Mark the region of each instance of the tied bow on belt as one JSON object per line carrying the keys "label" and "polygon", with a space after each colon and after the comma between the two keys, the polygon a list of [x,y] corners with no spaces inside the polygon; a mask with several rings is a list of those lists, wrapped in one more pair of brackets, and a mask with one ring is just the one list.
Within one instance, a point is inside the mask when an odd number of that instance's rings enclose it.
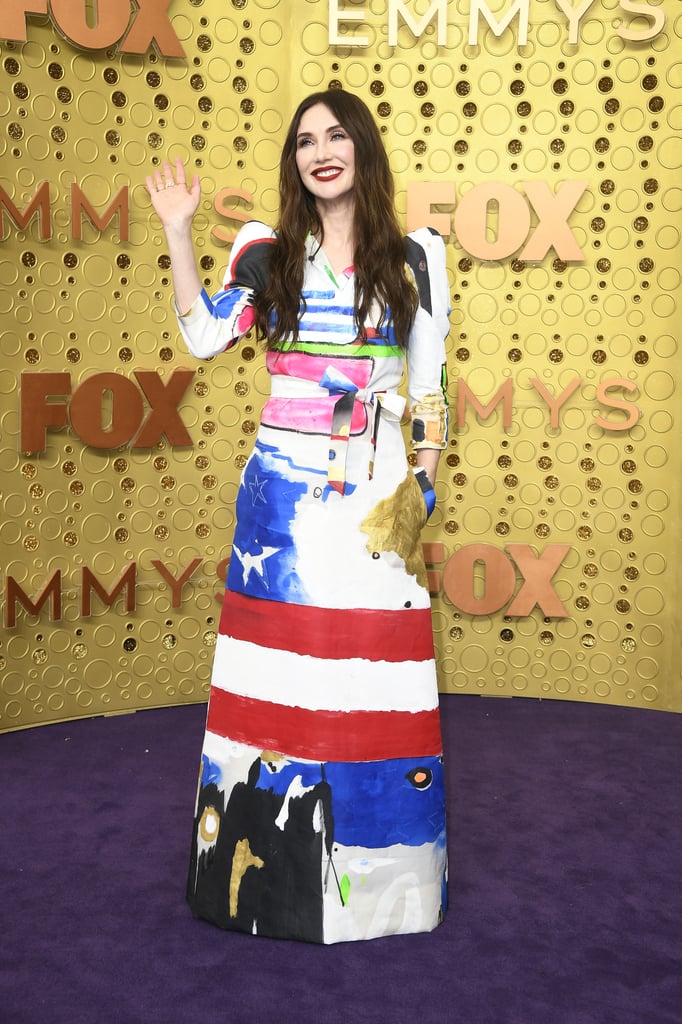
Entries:
{"label": "tied bow on belt", "polygon": [[346,474],[346,461],[354,403],[361,402],[365,407],[368,424],[371,430],[371,453],[368,470],[369,479],[372,479],[378,431],[382,415],[399,422],[405,409],[405,399],[395,392],[380,391],[378,392],[361,389],[340,371],[332,366],[328,366],[319,382],[321,387],[326,388],[331,396],[339,396],[334,406],[330,439],[328,477],[329,486],[341,494],[345,494]]}

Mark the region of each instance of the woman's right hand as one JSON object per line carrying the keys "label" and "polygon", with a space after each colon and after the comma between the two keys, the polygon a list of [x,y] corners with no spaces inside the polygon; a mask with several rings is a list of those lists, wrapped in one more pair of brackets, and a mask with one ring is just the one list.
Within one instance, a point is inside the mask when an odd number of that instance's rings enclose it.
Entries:
{"label": "woman's right hand", "polygon": [[164,230],[176,228],[182,230],[190,225],[199,205],[201,194],[200,180],[198,175],[194,176],[189,187],[187,183],[185,169],[181,159],[177,157],[174,168],[169,162],[165,162],[152,174],[147,176],[145,182],[153,207],[159,218]]}
{"label": "woman's right hand", "polygon": [[164,162],[154,173],[146,177],[146,185],[153,207],[160,219],[166,238],[170,258],[176,306],[181,315],[190,310],[200,293],[202,286],[196,265],[192,237],[192,221],[200,202],[201,192],[199,176],[195,175],[190,185],[187,185],[184,165],[178,157],[175,162],[175,168],[168,162]]}

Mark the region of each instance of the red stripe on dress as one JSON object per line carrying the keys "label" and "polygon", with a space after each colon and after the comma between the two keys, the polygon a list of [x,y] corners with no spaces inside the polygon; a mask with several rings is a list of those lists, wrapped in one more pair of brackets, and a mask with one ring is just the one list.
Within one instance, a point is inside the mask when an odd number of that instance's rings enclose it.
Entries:
{"label": "red stripe on dress", "polygon": [[443,752],[438,709],[414,713],[407,712],[355,711],[350,712],[303,709],[240,696],[214,687],[211,691],[207,721],[207,730],[222,737],[260,749],[315,761],[371,761],[395,758],[436,756]]}
{"label": "red stripe on dress", "polygon": [[426,661],[434,658],[431,613],[429,608],[389,610],[385,609],[331,609],[265,600],[246,596],[227,590],[224,597],[219,632],[238,640],[250,642],[273,649],[283,650],[329,660],[355,658],[385,662]]}

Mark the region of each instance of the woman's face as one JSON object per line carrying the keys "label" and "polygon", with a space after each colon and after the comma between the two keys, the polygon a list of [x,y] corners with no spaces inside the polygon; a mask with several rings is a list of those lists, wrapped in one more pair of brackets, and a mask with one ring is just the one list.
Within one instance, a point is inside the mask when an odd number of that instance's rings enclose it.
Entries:
{"label": "woman's face", "polygon": [[296,164],[303,184],[316,199],[318,205],[337,204],[352,197],[355,175],[355,149],[353,141],[328,107],[321,103],[307,110],[302,116],[298,127],[296,147]]}

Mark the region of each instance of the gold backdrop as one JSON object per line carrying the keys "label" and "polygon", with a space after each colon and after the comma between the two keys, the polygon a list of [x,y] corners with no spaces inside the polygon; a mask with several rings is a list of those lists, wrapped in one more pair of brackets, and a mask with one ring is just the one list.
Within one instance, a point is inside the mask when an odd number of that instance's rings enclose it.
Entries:
{"label": "gold backdrop", "polygon": [[680,273],[682,22],[677,4],[597,0],[579,16],[564,0],[482,4],[472,0],[345,0],[98,0],[30,0],[0,12],[1,418],[3,624],[0,651],[0,730],[71,718],[206,700],[239,475],[250,449],[267,383],[262,353],[249,339],[231,354],[200,364],[185,352],[176,329],[164,238],[142,185],[146,174],[166,156],[179,156],[202,175],[204,199],[195,225],[198,256],[208,290],[220,288],[230,239],[245,218],[276,218],[278,152],[291,110],[306,93],[331,86],[353,89],[377,115],[396,177],[399,209],[407,225],[429,219],[446,237],[453,296],[449,353],[452,432],[437,484],[438,506],[424,536],[433,594],[434,624],[442,691],[555,698],[682,710],[676,560],[680,503],[678,356]]}

